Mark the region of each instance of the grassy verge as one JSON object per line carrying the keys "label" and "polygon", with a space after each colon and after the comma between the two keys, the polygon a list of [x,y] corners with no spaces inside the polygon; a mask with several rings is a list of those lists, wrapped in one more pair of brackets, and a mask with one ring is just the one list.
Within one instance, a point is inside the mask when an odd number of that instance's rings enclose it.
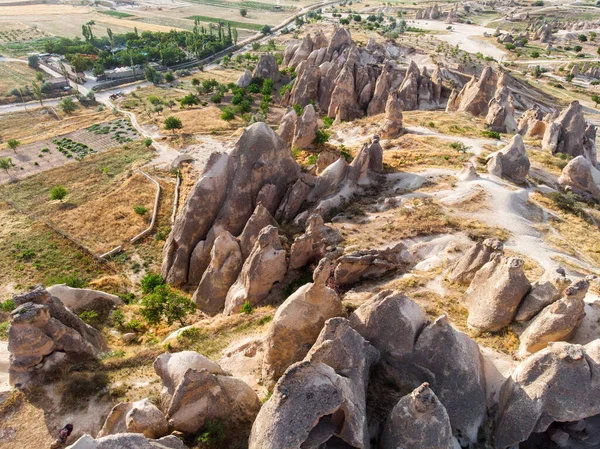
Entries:
{"label": "grassy verge", "polygon": [[134,15],[132,14],[111,10],[106,10],[102,11],[98,11],[99,13],[107,15],[118,18],[123,18],[134,17]]}
{"label": "grassy verge", "polygon": [[[229,24],[231,27],[248,29],[253,30],[260,31],[264,25],[251,23],[227,20],[211,17],[205,16],[195,15],[193,16],[186,17],[186,19],[193,20],[198,20],[202,22],[217,23],[222,23],[226,25]],[[246,3],[243,4],[246,5]]]}

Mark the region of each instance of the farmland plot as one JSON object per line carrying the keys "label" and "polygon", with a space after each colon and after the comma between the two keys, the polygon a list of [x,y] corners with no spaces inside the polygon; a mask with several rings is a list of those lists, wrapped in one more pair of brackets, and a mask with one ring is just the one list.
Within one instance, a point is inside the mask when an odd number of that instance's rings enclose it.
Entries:
{"label": "farmland plot", "polygon": [[27,65],[22,63],[8,62],[0,62],[0,96],[8,96],[10,91],[15,88],[21,88],[26,86],[30,86],[33,81],[35,81],[36,70],[32,69]]}

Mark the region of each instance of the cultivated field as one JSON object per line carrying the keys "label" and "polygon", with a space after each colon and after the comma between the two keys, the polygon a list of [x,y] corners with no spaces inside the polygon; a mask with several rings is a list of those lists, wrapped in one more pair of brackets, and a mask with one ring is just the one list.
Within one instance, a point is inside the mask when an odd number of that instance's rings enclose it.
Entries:
{"label": "cultivated field", "polygon": [[[31,68],[26,64],[11,62],[0,62],[0,97],[7,96],[12,89],[18,88],[22,88],[26,86],[31,86],[31,82],[36,81],[36,73],[37,71]],[[44,73],[40,71],[44,77],[46,77]]]}

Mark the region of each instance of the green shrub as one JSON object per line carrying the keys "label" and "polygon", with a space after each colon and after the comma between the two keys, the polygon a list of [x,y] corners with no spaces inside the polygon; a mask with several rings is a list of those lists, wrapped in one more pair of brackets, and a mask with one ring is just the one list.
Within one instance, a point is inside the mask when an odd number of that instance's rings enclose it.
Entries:
{"label": "green shrub", "polygon": [[145,328],[144,324],[138,320],[134,318],[130,320],[125,324],[125,328],[133,332],[137,333],[142,332]]}
{"label": "green shrub", "polygon": [[155,288],[162,285],[165,283],[160,274],[148,273],[140,281],[142,292],[144,294],[149,294],[154,292]]}
{"label": "green shrub", "polygon": [[9,299],[5,301],[0,303],[0,310],[6,313],[10,313],[17,307],[12,299]]}
{"label": "green shrub", "polygon": [[159,324],[164,318],[170,326],[177,320],[184,327],[187,315],[196,309],[196,304],[189,299],[176,293],[167,285],[156,286],[153,292],[142,299],[141,303],[140,312],[146,321],[151,325]]}
{"label": "green shrub", "polygon": [[85,322],[88,324],[96,324],[98,321],[99,316],[97,312],[92,310],[90,311],[85,311],[80,314],[79,315],[79,319],[80,318]]}
{"label": "green shrub", "polygon": [[316,136],[313,142],[316,145],[323,144],[327,142],[328,142],[330,135],[327,131],[319,129],[320,130],[317,130]]}
{"label": "green shrub", "polygon": [[197,441],[200,449],[214,449],[222,447],[222,444],[225,439],[225,430],[223,424],[219,421],[207,420]]}
{"label": "green shrub", "polygon": [[250,314],[254,313],[254,307],[248,302],[250,301],[246,301],[242,306],[240,310],[240,313],[243,314]]}
{"label": "green shrub", "polygon": [[580,197],[572,192],[563,193],[559,192],[551,192],[547,194],[547,195],[559,209],[567,213],[570,213],[588,221],[589,217],[585,210],[585,204]]}
{"label": "green shrub", "polygon": [[124,325],[125,321],[125,316],[121,310],[120,309],[116,309],[111,313],[110,317],[112,325],[116,327],[121,327]]}
{"label": "green shrub", "polygon": [[148,208],[142,205],[136,205],[132,207],[135,213],[141,216],[145,215],[148,211]]}
{"label": "green shrub", "polygon": [[481,133],[482,136],[498,140],[500,140],[501,136],[500,133],[488,130],[483,130]]}
{"label": "green shrub", "polygon": [[224,108],[220,116],[222,120],[229,121],[233,120],[235,118],[235,114],[234,110],[228,107],[226,108]]}
{"label": "green shrub", "polygon": [[327,128],[331,127],[334,121],[334,119],[328,116],[324,116],[323,119],[324,124],[325,128]]}

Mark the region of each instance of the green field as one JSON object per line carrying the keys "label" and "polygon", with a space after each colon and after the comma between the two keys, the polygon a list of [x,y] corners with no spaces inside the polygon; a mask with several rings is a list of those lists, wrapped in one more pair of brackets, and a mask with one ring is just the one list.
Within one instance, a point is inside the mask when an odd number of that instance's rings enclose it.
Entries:
{"label": "green field", "polygon": [[99,13],[119,18],[125,18],[132,17],[135,15],[118,11],[109,10],[105,10],[103,11],[98,11]]}
{"label": "green field", "polygon": [[202,22],[208,22],[228,24],[235,28],[240,28],[259,31],[263,28],[263,25],[259,24],[250,23],[234,21],[226,20],[212,17],[195,15],[194,16],[186,17],[186,19],[193,20],[198,20]]}
{"label": "green field", "polygon": [[191,0],[191,2],[200,4],[204,4],[217,7],[230,8],[241,8],[258,10],[269,11],[288,11],[295,10],[295,7],[287,6],[281,6],[280,10],[275,10],[275,5],[253,1],[245,1],[242,3],[232,2],[220,0]]}

